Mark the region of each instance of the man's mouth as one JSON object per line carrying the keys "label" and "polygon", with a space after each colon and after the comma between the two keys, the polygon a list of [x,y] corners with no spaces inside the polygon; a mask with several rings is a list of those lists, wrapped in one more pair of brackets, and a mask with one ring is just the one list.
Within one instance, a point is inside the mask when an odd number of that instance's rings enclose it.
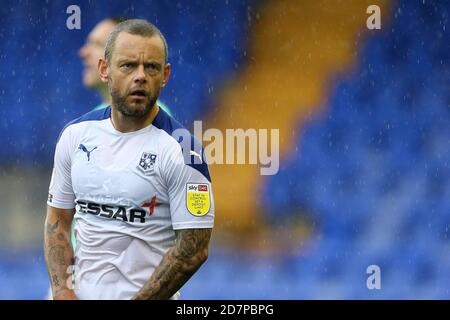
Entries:
{"label": "man's mouth", "polygon": [[91,71],[91,67],[88,65],[84,65],[83,68],[83,70],[85,73]]}
{"label": "man's mouth", "polygon": [[129,95],[131,97],[137,99],[143,99],[147,97],[147,94],[145,90],[136,90],[132,91]]}
{"label": "man's mouth", "polygon": [[83,63],[84,70],[85,69],[93,69],[95,67],[96,69],[96,66],[95,66],[91,64],[86,62],[87,63]]}
{"label": "man's mouth", "polygon": [[96,72],[96,68],[93,67],[93,66],[86,64],[85,63],[83,70],[84,75],[88,75],[92,73]]}

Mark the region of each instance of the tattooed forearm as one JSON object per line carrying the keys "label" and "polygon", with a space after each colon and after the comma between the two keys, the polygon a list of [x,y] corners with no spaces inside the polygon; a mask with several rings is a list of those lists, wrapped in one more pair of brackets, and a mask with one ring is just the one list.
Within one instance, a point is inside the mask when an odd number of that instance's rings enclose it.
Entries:
{"label": "tattooed forearm", "polygon": [[52,278],[53,284],[55,287],[59,287],[60,286],[58,277],[57,275],[53,275]]}
{"label": "tattooed forearm", "polygon": [[51,224],[47,222],[46,225],[46,232],[48,235],[53,234],[54,234],[55,230],[59,227],[60,219],[59,219],[53,224]]}
{"label": "tattooed forearm", "polygon": [[55,266],[64,266],[65,264],[65,256],[64,258],[65,252],[65,247],[61,245],[56,245],[51,247],[50,248],[48,254],[49,259],[52,265]]}
{"label": "tattooed forearm", "polygon": [[182,257],[194,257],[198,252],[200,250],[207,248],[208,246],[211,233],[211,229],[193,229],[191,230],[184,230],[176,231],[177,238],[176,247],[179,251],[179,255]]}
{"label": "tattooed forearm", "polygon": [[60,215],[52,216],[48,215],[46,220],[44,246],[45,258],[51,282],[52,290],[54,296],[66,290],[70,290],[67,286],[67,278],[71,276],[67,271],[68,267],[72,264],[73,258],[73,250],[70,241],[71,219],[68,219]]}
{"label": "tattooed forearm", "polygon": [[208,255],[208,247],[212,229],[187,229],[176,231],[177,238],[175,246],[170,249],[163,258],[160,264],[155,270],[149,280],[139,292],[135,295],[134,299],[168,299],[178,291],[184,284],[198,269],[206,260]]}

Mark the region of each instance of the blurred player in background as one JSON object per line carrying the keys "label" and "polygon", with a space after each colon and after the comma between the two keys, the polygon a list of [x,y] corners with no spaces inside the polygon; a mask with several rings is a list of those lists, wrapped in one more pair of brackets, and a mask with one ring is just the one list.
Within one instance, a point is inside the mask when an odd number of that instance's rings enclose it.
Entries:
{"label": "blurred player in background", "polygon": [[[63,129],[56,146],[54,168],[50,185],[45,230],[44,250],[54,299],[162,299],[177,298],[179,290],[207,259],[209,242],[214,220],[214,204],[208,167],[205,161],[203,148],[189,132],[186,139],[178,139],[173,136],[176,132],[187,132],[182,126],[158,106],[157,99],[161,90],[167,83],[170,73],[166,40],[157,28],[144,20],[127,20],[117,25],[109,35],[104,56],[98,63],[100,79],[108,85],[111,96],[111,106],[91,112],[71,122]],[[76,250],[70,244],[70,230],[75,220]],[[71,286],[72,276],[66,272],[74,263],[75,285]]]}

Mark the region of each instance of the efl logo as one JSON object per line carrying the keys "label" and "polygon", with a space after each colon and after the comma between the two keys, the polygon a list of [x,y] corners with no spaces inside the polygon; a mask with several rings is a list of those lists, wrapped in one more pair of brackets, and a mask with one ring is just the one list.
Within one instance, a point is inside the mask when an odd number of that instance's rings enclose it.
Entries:
{"label": "efl logo", "polygon": [[199,217],[206,215],[209,211],[211,206],[211,202],[210,195],[207,184],[201,184],[191,183],[186,185],[186,206],[189,212],[193,215]]}

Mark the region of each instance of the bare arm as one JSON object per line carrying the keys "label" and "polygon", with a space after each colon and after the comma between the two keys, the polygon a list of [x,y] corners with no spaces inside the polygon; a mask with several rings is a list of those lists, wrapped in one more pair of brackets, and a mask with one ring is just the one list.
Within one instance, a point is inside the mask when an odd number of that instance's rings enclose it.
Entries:
{"label": "bare arm", "polygon": [[55,300],[62,299],[76,299],[74,292],[67,285],[70,274],[67,273],[68,267],[73,264],[74,253],[71,243],[71,226],[75,209],[60,209],[47,206],[47,215],[45,224],[44,245],[45,258],[52,288],[53,297]]}
{"label": "bare arm", "polygon": [[151,277],[143,287],[133,298],[138,300],[157,299],[168,299],[176,293],[184,284],[200,267],[206,260],[208,256],[208,247],[212,229],[185,229],[176,231],[176,240],[175,244],[165,255],[159,265],[154,271]]}

